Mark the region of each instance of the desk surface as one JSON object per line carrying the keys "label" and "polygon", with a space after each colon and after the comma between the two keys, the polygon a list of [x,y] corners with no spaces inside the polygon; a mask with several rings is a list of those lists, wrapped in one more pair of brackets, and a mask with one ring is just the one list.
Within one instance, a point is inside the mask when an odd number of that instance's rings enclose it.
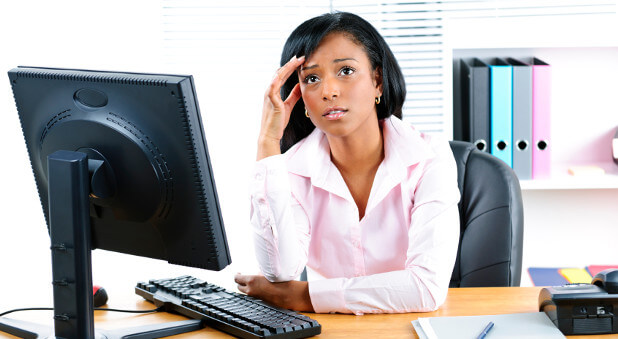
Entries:
{"label": "desk surface", "polygon": [[[532,312],[536,312],[540,287],[500,287],[498,288],[458,288],[450,289],[446,303],[437,311],[428,313],[388,314],[366,315],[361,316],[334,314],[307,314],[322,325],[322,333],[318,338],[418,338],[410,322],[420,317],[442,316],[481,315]],[[129,315],[122,313],[96,311],[95,316],[97,327],[108,329],[137,326],[156,323],[182,320],[187,319],[182,316],[166,313],[139,315]],[[195,332],[174,336],[174,338],[229,338],[228,335],[210,328],[206,328]],[[153,305],[135,296],[120,304],[111,304],[109,307],[135,309],[150,309]],[[567,338],[618,338],[618,335],[600,335],[598,336],[570,336]],[[19,319],[27,320],[24,315],[31,312],[23,312]]]}

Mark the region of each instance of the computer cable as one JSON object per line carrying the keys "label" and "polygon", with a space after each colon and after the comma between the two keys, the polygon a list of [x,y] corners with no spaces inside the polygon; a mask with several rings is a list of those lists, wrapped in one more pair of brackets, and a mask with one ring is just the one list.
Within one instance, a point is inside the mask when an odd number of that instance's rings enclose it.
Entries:
{"label": "computer cable", "polygon": [[[164,307],[162,306],[155,309],[147,310],[126,310],[107,308],[94,308],[95,311],[108,311],[113,312],[134,313],[138,313],[142,314],[149,313],[154,313],[158,312],[163,311]],[[22,308],[18,309],[15,309],[0,313],[0,317],[12,313],[22,311],[29,311],[42,310],[49,311],[49,310],[53,311],[53,308]]]}

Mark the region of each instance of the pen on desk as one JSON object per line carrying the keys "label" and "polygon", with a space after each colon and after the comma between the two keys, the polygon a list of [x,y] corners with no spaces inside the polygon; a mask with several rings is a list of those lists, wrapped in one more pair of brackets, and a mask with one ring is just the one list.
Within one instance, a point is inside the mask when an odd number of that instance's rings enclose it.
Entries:
{"label": "pen on desk", "polygon": [[484,339],[490,330],[493,328],[494,324],[494,323],[490,321],[486,327],[484,329],[478,336],[477,339]]}

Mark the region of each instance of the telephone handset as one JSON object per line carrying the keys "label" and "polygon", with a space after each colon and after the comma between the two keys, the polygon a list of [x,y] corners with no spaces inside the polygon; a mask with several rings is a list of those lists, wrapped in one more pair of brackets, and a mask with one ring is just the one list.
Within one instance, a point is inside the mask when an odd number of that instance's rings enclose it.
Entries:
{"label": "telephone handset", "polygon": [[618,269],[607,269],[596,274],[591,283],[592,284],[600,287],[604,289],[607,293],[614,294],[618,294]]}

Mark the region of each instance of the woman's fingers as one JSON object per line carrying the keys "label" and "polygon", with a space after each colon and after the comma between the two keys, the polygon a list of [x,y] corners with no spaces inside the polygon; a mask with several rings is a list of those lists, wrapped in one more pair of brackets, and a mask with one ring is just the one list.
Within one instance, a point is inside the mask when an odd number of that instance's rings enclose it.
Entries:
{"label": "woman's fingers", "polygon": [[239,273],[235,275],[234,279],[237,284],[237,288],[242,292],[248,295],[260,298],[264,293],[264,288],[269,286],[264,286],[263,281],[261,280],[267,281],[263,276],[255,275],[243,275]]}
{"label": "woman's fingers", "polygon": [[243,275],[239,273],[237,273],[234,278],[234,280],[237,284],[237,288],[242,292],[248,294],[249,288],[248,284],[248,280],[249,276]]}
{"label": "woman's fingers", "polygon": [[280,80],[280,86],[282,86],[285,82],[296,70],[305,60],[305,56],[299,57],[292,57],[287,63],[277,70],[275,76],[275,80]]}
{"label": "woman's fingers", "polygon": [[234,276],[234,280],[238,285],[245,286],[250,282],[250,280],[251,276],[247,275],[243,275],[239,273],[238,273]]}
{"label": "woman's fingers", "polygon": [[286,111],[291,112],[291,111],[296,103],[301,97],[302,95],[300,87],[300,84],[296,84],[295,86],[285,101],[284,104]]}
{"label": "woman's fingers", "polygon": [[269,98],[273,101],[280,101],[280,92],[281,88],[287,80],[305,60],[304,55],[299,58],[294,57],[280,68],[277,70],[269,88],[268,93]]}

